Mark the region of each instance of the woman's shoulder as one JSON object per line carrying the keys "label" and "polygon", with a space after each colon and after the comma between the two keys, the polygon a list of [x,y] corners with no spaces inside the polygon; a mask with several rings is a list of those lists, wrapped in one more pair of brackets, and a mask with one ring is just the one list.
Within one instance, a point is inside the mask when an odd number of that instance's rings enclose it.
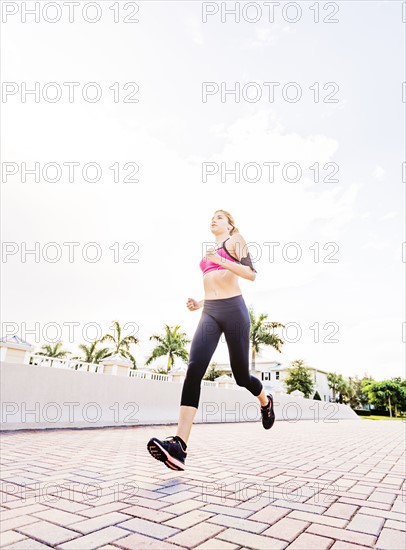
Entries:
{"label": "woman's shoulder", "polygon": [[235,233],[231,235],[230,234],[229,240],[230,238],[230,242],[237,242],[244,241],[244,239],[241,233],[237,232],[239,233]]}
{"label": "woman's shoulder", "polygon": [[233,251],[234,255],[235,256],[240,260],[242,256],[243,256],[247,246],[247,244],[244,238],[241,234],[242,233],[234,233],[234,234],[230,236],[227,240],[227,244],[229,248]]}
{"label": "woman's shoulder", "polygon": [[245,246],[246,244],[246,242],[244,238],[241,234],[242,233],[233,233],[235,234],[231,235],[227,241],[228,244],[234,247],[238,245],[241,246]]}

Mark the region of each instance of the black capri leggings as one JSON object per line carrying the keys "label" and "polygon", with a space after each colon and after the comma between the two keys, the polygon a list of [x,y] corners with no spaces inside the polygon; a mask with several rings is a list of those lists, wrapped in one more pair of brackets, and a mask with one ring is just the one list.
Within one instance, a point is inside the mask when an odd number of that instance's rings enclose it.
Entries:
{"label": "black capri leggings", "polygon": [[248,309],[241,294],[233,297],[222,299],[204,300],[204,305],[201,317],[192,341],[187,371],[182,390],[181,399],[181,405],[192,406],[198,408],[201,386],[201,381],[205,373],[223,332],[228,346],[231,369],[237,385],[245,387],[256,397],[261,393],[263,386],[260,380],[249,373],[250,319]]}

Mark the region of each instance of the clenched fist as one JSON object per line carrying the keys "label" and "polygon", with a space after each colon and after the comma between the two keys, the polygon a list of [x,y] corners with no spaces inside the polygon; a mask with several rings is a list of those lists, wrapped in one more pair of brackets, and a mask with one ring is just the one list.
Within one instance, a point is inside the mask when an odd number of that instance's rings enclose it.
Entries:
{"label": "clenched fist", "polygon": [[192,298],[188,298],[188,300],[186,304],[189,310],[192,311],[199,309],[200,305],[198,301],[197,301]]}

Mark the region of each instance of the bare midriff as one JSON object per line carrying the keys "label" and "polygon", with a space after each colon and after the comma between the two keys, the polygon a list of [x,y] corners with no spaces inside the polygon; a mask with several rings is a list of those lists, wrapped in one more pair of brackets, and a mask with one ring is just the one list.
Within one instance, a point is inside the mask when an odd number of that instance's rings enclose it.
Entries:
{"label": "bare midriff", "polygon": [[203,276],[204,290],[204,298],[208,300],[211,299],[221,299],[228,298],[242,294],[241,290],[238,283],[238,276],[227,269],[220,269],[218,270],[213,270],[208,272]]}

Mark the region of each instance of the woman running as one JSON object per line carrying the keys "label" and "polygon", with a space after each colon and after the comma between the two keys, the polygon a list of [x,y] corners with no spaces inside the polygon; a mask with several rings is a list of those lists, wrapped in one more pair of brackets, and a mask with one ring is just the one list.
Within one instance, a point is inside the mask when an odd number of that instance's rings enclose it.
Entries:
{"label": "woman running", "polygon": [[230,213],[224,210],[217,210],[213,216],[210,229],[215,238],[217,247],[208,250],[199,265],[203,273],[204,292],[205,300],[199,301],[189,298],[186,305],[191,312],[203,307],[201,317],[192,341],[187,371],[182,390],[179,417],[176,435],[161,440],[154,437],[150,439],[147,445],[148,450],[154,458],[163,462],[168,467],[175,470],[185,470],[185,465],[187,443],[195,415],[198,409],[202,379],[217,346],[222,333],[224,333],[229,352],[231,370],[238,386],[244,387],[259,399],[263,427],[268,430],[273,426],[275,419],[272,394],[266,394],[261,381],[249,373],[250,317],[238,283],[238,276],[254,282],[257,273],[252,263],[245,240],[239,232]]}

